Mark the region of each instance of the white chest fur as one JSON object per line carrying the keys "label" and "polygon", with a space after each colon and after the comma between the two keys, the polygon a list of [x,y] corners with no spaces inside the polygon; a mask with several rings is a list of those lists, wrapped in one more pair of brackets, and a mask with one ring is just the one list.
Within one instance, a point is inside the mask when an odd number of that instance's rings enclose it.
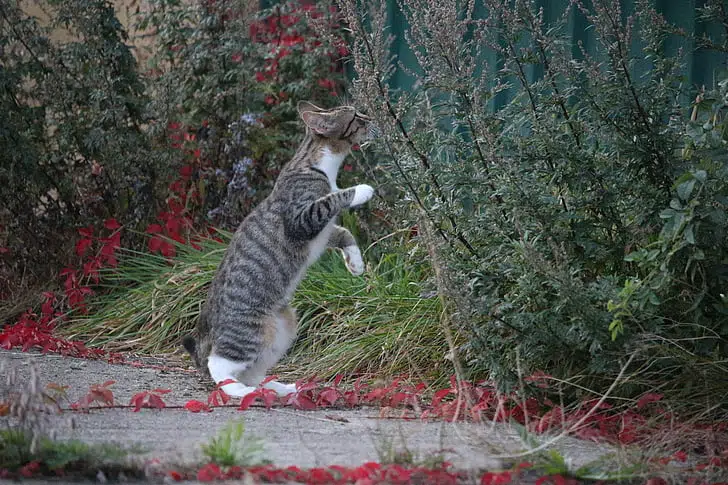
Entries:
{"label": "white chest fur", "polygon": [[316,165],[317,168],[325,173],[329,181],[332,191],[337,191],[338,189],[336,182],[338,171],[340,166],[347,154],[348,153],[334,153],[328,148],[324,148],[322,151],[320,160]]}
{"label": "white chest fur", "polygon": [[295,278],[291,282],[288,287],[286,293],[286,300],[289,302],[298,285],[305,275],[307,268],[318,260],[327,247],[330,236],[334,228],[335,222],[331,221],[314,239],[309,242],[307,259],[303,267],[299,271]]}

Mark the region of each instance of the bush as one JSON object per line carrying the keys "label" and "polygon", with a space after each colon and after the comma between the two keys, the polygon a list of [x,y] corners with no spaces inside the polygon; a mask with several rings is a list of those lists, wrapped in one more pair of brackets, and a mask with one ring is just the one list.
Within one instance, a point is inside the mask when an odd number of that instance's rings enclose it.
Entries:
{"label": "bush", "polygon": [[[531,1],[485,1],[487,15],[459,2],[402,0],[397,3],[409,26],[404,33],[417,63],[406,72],[414,78],[415,89],[401,92],[388,87],[394,73],[383,1],[365,10],[356,1],[339,1],[352,33],[351,48],[356,75],[351,96],[377,120],[384,134],[379,158],[385,166],[378,184],[403,188],[402,215],[413,224],[434,226],[433,236],[421,241],[442,254],[440,293],[458,299],[452,313],[473,338],[464,349],[472,369],[488,373],[506,387],[516,384],[518,370],[528,373],[538,370],[602,389],[634,352],[631,383],[620,391],[629,394],[659,382],[664,390],[679,390],[692,381],[692,393],[715,403],[721,363],[728,349],[726,286],[726,159],[725,80],[712,92],[700,93],[691,113],[684,100],[696,97],[682,83],[684,73],[681,56],[665,54],[665,36],[676,31],[645,1],[637,1],[634,15],[623,15],[617,1],[594,1],[589,9],[575,1],[549,23]],[[597,41],[596,54],[572,45],[565,33],[566,21],[574,15],[584,15]],[[493,110],[494,100],[509,89],[514,99],[500,110]],[[502,62],[493,80],[487,61],[494,52]],[[635,74],[637,64],[650,66],[641,76]],[[719,15],[706,7],[700,14]],[[544,73],[533,81],[528,72]]]}
{"label": "bush", "polygon": [[[41,6],[51,17],[50,25],[42,26],[35,17],[25,14],[16,0],[12,0],[0,6],[0,110],[4,113],[0,122],[0,244],[0,298],[9,297],[12,288],[44,279],[70,259],[72,246],[61,247],[58,242],[73,239],[76,228],[114,216],[132,224],[144,219],[152,209],[153,187],[158,168],[155,159],[148,156],[149,145],[142,131],[146,99],[143,85],[136,71],[136,62],[125,42],[126,37],[108,2],[100,0],[75,0],[41,2]],[[51,32],[62,28],[73,40],[51,42]]]}

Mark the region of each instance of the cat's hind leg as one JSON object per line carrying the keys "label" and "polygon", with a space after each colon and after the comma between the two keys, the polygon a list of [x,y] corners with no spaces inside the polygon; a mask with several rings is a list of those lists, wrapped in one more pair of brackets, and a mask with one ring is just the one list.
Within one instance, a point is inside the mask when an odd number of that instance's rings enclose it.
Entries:
{"label": "cat's hind leg", "polygon": [[[275,365],[285,354],[295,339],[297,328],[297,318],[293,307],[288,306],[271,316],[266,323],[266,331],[264,335],[265,348],[254,364],[247,371],[240,375],[240,379],[248,385],[260,385],[269,369]],[[287,384],[272,380],[262,384],[264,388],[274,390],[278,396],[285,396],[297,391],[295,384]]]}
{"label": "cat's hind leg", "polygon": [[246,362],[234,361],[224,357],[212,353],[208,359],[208,369],[212,378],[216,384],[229,380],[235,380],[236,382],[231,383],[221,386],[221,390],[232,397],[243,397],[257,389],[238,382],[238,376],[245,373],[250,367],[250,363]]}
{"label": "cat's hind leg", "polygon": [[360,250],[352,234],[346,228],[336,225],[333,230],[328,242],[328,247],[340,249],[343,253],[346,266],[351,274],[357,276],[363,274],[365,267]]}

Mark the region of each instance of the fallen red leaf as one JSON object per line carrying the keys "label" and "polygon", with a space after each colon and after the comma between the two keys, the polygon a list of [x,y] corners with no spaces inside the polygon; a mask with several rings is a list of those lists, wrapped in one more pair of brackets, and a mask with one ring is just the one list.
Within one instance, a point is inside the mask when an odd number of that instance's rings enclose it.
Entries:
{"label": "fallen red leaf", "polygon": [[191,400],[186,403],[184,407],[191,412],[198,413],[202,411],[208,412],[212,412],[212,409],[206,404],[200,401],[195,400]]}

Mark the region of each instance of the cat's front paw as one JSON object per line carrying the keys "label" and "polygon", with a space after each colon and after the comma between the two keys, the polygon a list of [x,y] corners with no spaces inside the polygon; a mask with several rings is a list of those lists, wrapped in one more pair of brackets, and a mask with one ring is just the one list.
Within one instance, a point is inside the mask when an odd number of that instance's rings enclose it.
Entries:
{"label": "cat's front paw", "polygon": [[351,207],[357,206],[365,203],[371,199],[374,193],[374,189],[370,185],[364,184],[360,184],[354,187],[355,192],[354,196],[350,204],[350,208]]}
{"label": "cat's front paw", "polygon": [[357,245],[347,246],[348,247],[343,248],[343,252],[346,266],[349,271],[352,275],[357,276],[363,274],[365,268],[360,249]]}

